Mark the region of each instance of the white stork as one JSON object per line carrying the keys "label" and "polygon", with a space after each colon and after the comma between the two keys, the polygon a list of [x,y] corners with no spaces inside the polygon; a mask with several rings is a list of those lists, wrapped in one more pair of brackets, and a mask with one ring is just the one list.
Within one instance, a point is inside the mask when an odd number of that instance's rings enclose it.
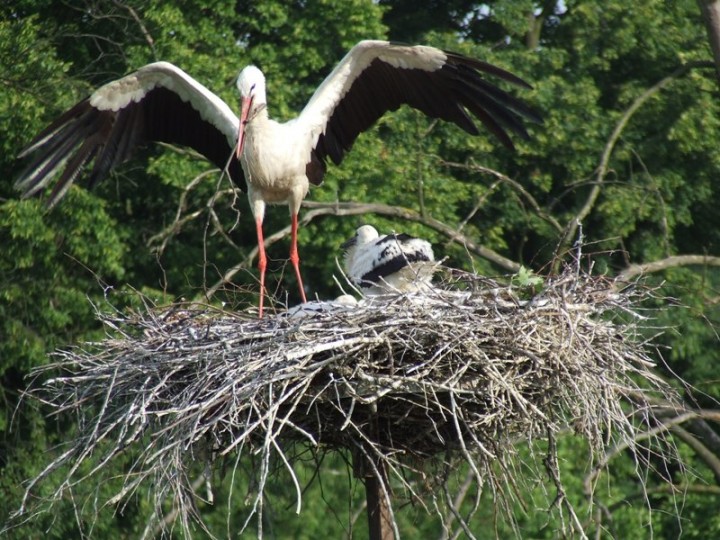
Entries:
{"label": "white stork", "polygon": [[345,249],[345,269],[349,278],[367,297],[392,292],[414,292],[430,284],[435,268],[433,251],[430,242],[405,234],[392,234],[380,236],[375,228],[369,225],[364,225],[357,229],[356,234],[341,246]]}
{"label": "white stork", "polygon": [[36,154],[15,184],[27,196],[38,193],[58,171],[64,168],[47,202],[51,208],[63,195],[86,163],[95,160],[89,179],[90,186],[105,177],[111,169],[129,158],[135,148],[146,142],[159,141],[192,147],[221,169],[226,169],[237,186],[245,179],[257,231],[261,291],[259,313],[262,318],[266,261],[262,228],[266,203],[288,203],[292,222],[290,258],[299,282],[301,299],[306,300],[300,273],[297,245],[297,214],[310,184],[320,185],[329,159],[338,165],[357,137],[386,112],[406,103],[430,116],[453,122],[473,136],[479,133],[468,112],[476,116],[506,147],[513,148],[508,130],[528,138],[522,120],[542,121],[526,104],[482,78],[485,73],[519,86],[530,87],[523,80],[491,64],[432,47],[399,45],[383,41],[362,41],[353,47],[320,86],[297,118],[282,124],[269,119],[264,75],[253,65],[242,70],[236,83],[242,97],[241,118],[213,93],[176,66],[165,62],[151,63],[122,78],[108,83],[56,119],[21,152],[20,157]]}

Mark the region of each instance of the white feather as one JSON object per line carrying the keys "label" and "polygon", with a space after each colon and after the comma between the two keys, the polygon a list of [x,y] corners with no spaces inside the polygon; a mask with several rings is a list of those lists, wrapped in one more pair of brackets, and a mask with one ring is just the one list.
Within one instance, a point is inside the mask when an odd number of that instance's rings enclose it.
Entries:
{"label": "white feather", "polygon": [[227,138],[232,146],[237,141],[238,118],[225,102],[207,88],[178,67],[166,62],[156,62],[143,67],[132,74],[102,86],[91,95],[90,104],[100,110],[118,111],[132,102],[139,102],[153,89],[159,86],[175,92],[184,102],[189,102],[202,118],[216,126]]}

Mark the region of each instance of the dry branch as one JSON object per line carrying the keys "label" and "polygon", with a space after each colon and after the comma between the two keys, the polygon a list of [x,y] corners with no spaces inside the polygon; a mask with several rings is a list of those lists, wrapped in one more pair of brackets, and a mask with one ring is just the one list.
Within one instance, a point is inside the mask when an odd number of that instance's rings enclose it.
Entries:
{"label": "dry branch", "polygon": [[670,256],[666,258],[642,264],[632,264],[620,273],[617,278],[619,282],[626,282],[637,277],[637,276],[679,267],[684,266],[720,266],[720,257],[705,255],[688,254],[690,255],[682,255]]}
{"label": "dry branch", "polygon": [[[65,479],[50,498],[51,505],[67,491],[107,470],[106,464],[130,452],[133,462],[111,504],[120,504],[143,485],[150,488],[160,517],[170,501],[184,530],[197,514],[197,472],[221,467],[228,458],[250,457],[256,465],[247,472],[249,513],[262,527],[263,489],[271,476],[286,471],[297,493],[297,512],[301,511],[301,489],[293,468],[298,452],[348,451],[370,467],[357,476],[374,476],[393,512],[398,498],[407,497],[468,530],[468,517],[453,506],[465,493],[451,493],[441,482],[464,461],[472,472],[478,493],[490,488],[502,513],[508,511],[525,479],[514,477],[511,461],[517,442],[553,438],[568,427],[589,441],[592,462],[599,463],[620,447],[634,447],[644,420],[653,414],[652,399],[661,398],[665,412],[673,394],[652,371],[649,346],[638,331],[646,321],[635,310],[644,293],[640,287],[618,292],[610,280],[588,276],[575,267],[544,283],[542,292],[526,300],[524,289],[453,270],[442,287],[414,296],[388,296],[345,309],[300,317],[281,315],[262,320],[194,305],[152,309],[130,315],[100,315],[109,332],[105,340],[54,353],[54,363],[37,371],[30,393],[55,413],[75,416],[79,431],[62,454],[28,485],[20,516],[31,516],[37,507],[29,503],[46,477],[61,470]],[[566,513],[569,535],[580,524],[564,494],[553,443],[542,461]]]}

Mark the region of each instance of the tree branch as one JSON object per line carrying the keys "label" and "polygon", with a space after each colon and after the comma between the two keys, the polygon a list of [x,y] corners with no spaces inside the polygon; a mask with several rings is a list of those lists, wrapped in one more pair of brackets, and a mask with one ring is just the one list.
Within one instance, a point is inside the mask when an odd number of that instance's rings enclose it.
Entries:
{"label": "tree branch", "polygon": [[680,255],[672,256],[652,262],[640,264],[633,264],[621,272],[617,277],[617,281],[628,281],[636,276],[665,270],[671,268],[694,265],[711,266],[720,266],[720,257],[705,255],[691,255]]}
{"label": "tree branch", "polygon": [[540,38],[543,25],[548,16],[554,13],[557,2],[557,0],[545,0],[543,3],[537,16],[533,10],[529,15],[529,29],[526,35],[526,45],[527,49],[532,50],[536,49],[539,45]]}
{"label": "tree branch", "polygon": [[[577,215],[572,218],[567,225],[565,234],[559,246],[558,253],[562,253],[576,235],[578,226],[592,211],[603,186],[609,167],[609,160],[622,133],[632,117],[648,99],[672,82],[694,68],[713,66],[708,62],[689,62],[679,67],[667,76],[638,96],[621,117],[614,129],[603,150],[595,175],[595,182],[585,203]],[[561,264],[558,256],[556,265]]]}
{"label": "tree branch", "polygon": [[501,181],[509,185],[518,192],[525,201],[531,206],[538,216],[549,224],[559,232],[563,232],[563,228],[555,218],[544,211],[534,197],[519,182],[496,170],[473,163],[463,163],[449,162],[441,160],[439,164],[451,168],[457,168],[480,173],[492,175]]}
{"label": "tree branch", "polygon": [[640,433],[632,440],[627,439],[619,442],[607,451],[603,457],[593,467],[583,480],[583,490],[587,497],[591,497],[594,492],[594,485],[602,470],[606,468],[611,460],[636,444],[637,442],[655,437],[663,433],[671,430],[673,426],[679,425],[697,417],[698,413],[694,411],[680,411],[680,414],[672,418],[665,420],[657,426]]}
{"label": "tree branch", "polygon": [[644,488],[637,492],[623,495],[622,499],[610,505],[607,509],[610,513],[622,507],[627,507],[629,502],[634,499],[643,498],[653,495],[670,494],[687,493],[706,494],[714,496],[720,495],[720,487],[711,485],[697,484],[684,484],[680,485],[670,484],[664,484],[650,488]]}
{"label": "tree branch", "polygon": [[[207,178],[217,174],[217,169],[210,169],[198,175],[188,184],[184,187],[179,199],[174,220],[166,227],[161,231],[152,236],[146,241],[146,245],[158,253],[163,253],[170,239],[179,234],[186,223],[190,222],[199,217],[204,213],[204,209],[199,209],[187,214],[187,199],[190,193],[199,184]],[[217,229],[228,241],[229,239],[220,226]],[[224,192],[217,192],[211,201],[213,202]],[[231,245],[235,247],[231,240]]]}
{"label": "tree branch", "polygon": [[720,458],[696,437],[687,430],[682,427],[676,425],[671,428],[671,432],[688,445],[702,461],[706,464],[713,474],[717,484],[720,484]]}
{"label": "tree branch", "polygon": [[133,8],[133,7],[117,0],[112,1],[118,7],[127,10],[131,17],[137,24],[143,36],[151,51],[154,58],[157,58],[154,40],[152,36],[138,14]]}
{"label": "tree branch", "polygon": [[[659,402],[653,400],[655,409],[659,412],[656,418],[661,422],[657,426],[639,434],[633,441],[622,441],[608,451],[604,457],[590,472],[583,481],[583,488],[586,495],[591,497],[594,492],[593,486],[598,476],[614,457],[625,451],[638,441],[652,437],[667,431],[676,436],[688,445],[699,459],[703,461],[713,474],[717,483],[720,484],[720,458],[716,453],[714,448],[710,448],[692,432],[680,426],[685,424],[690,428],[697,427],[698,422],[705,428],[705,420],[720,422],[720,411],[711,409],[678,408],[677,404]],[[692,491],[712,493],[718,493],[720,489],[718,486],[687,487]],[[660,489],[666,489],[670,487],[672,493],[677,487],[669,485]],[[637,496],[649,494],[652,490],[645,490]],[[606,509],[610,513],[616,505],[612,505]],[[708,425],[706,429],[711,429]]]}

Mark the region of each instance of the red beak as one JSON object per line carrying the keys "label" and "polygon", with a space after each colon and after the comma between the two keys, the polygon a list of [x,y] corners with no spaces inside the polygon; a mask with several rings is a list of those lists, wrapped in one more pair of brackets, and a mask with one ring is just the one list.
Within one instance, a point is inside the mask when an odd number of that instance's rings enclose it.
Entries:
{"label": "red beak", "polygon": [[254,97],[250,96],[243,98],[238,134],[238,139],[236,151],[236,155],[237,159],[240,159],[244,147],[245,139],[245,127],[248,121],[248,118]]}

